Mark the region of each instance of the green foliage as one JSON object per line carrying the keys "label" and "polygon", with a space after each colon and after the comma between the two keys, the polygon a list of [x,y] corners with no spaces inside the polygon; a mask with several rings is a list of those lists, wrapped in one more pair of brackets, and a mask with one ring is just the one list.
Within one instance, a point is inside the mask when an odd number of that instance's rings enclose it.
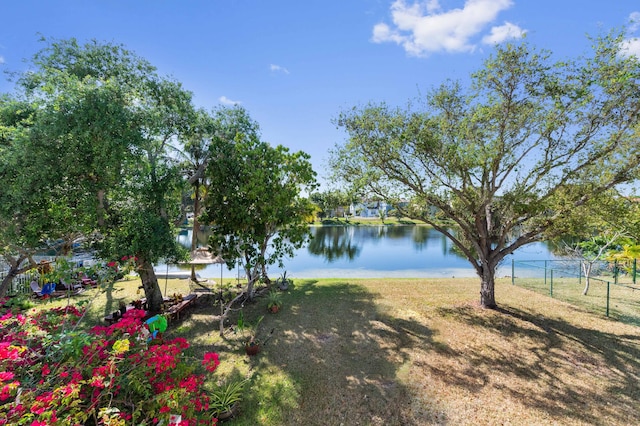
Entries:
{"label": "green foliage", "polygon": [[[183,186],[178,165],[168,154],[168,141],[182,138],[195,118],[190,95],[178,82],[158,76],[153,66],[120,45],[93,41],[82,45],[74,39],[44,41],[46,46],[31,59],[32,68],[17,79],[26,101],[20,102],[4,99],[0,107],[0,129],[2,140],[11,142],[11,161],[0,160],[0,167],[12,170],[11,176],[0,173],[1,184],[15,197],[0,213],[0,223],[10,217],[21,217],[20,232],[24,237],[23,246],[32,247],[38,242],[61,238],[69,242],[81,235],[94,240],[102,258],[113,259],[134,255],[139,259],[139,266],[147,269],[160,258],[175,259],[184,257],[174,236],[173,223],[180,218],[180,198]],[[153,310],[158,308],[161,298],[157,281],[151,273],[143,275],[145,292]]]}
{"label": "green foliage", "polygon": [[246,344],[253,342],[258,343],[258,334],[260,325],[264,318],[264,315],[259,316],[254,323],[252,323],[245,321],[243,312],[241,309],[237,322],[237,330],[244,338]]}
{"label": "green foliage", "polygon": [[218,386],[211,394],[209,407],[218,416],[224,413],[232,410],[234,406],[241,401],[245,385],[249,382],[247,379],[242,380],[230,380]]}
{"label": "green foliage", "polygon": [[474,267],[481,280],[481,305],[495,307],[494,284],[496,267],[503,258],[523,245],[546,238],[545,232],[577,213],[597,195],[637,177],[640,166],[640,145],[636,142],[640,129],[640,116],[637,112],[637,94],[640,90],[640,80],[629,77],[640,75],[640,64],[637,58],[619,55],[619,47],[623,34],[617,33],[596,39],[593,55],[554,62],[548,52],[534,49],[525,42],[497,47],[495,52],[473,76],[469,88],[454,82],[446,82],[405,109],[394,109],[384,104],[372,105],[343,112],[336,121],[349,135],[349,139],[332,153],[331,163],[335,178],[387,200],[404,216],[426,222],[447,236]]}
{"label": "green foliage", "polygon": [[267,302],[267,308],[270,309],[275,306],[279,308],[282,306],[282,298],[280,293],[276,290],[272,290],[268,293]]}
{"label": "green foliage", "polygon": [[247,291],[249,298],[253,298],[253,286],[260,276],[266,274],[266,266],[277,263],[282,267],[283,257],[293,255],[293,250],[302,246],[310,234],[305,220],[313,210],[311,204],[301,196],[301,191],[314,189],[315,183],[315,173],[311,167],[308,154],[302,152],[290,153],[288,149],[282,146],[273,147],[259,139],[258,127],[242,108],[235,108],[222,115],[221,121],[226,123],[220,127],[226,132],[215,136],[210,145],[211,157],[207,171],[207,177],[220,183],[210,187],[205,200],[206,212],[205,220],[213,226],[213,234],[209,243],[215,253],[222,256],[230,268],[239,260],[244,267],[249,281]]}
{"label": "green foliage", "polygon": [[339,208],[347,208],[350,202],[349,197],[346,192],[338,190],[326,190],[322,192],[314,192],[310,194],[309,200],[317,205],[320,211],[318,215],[321,220],[333,213],[334,217]]}

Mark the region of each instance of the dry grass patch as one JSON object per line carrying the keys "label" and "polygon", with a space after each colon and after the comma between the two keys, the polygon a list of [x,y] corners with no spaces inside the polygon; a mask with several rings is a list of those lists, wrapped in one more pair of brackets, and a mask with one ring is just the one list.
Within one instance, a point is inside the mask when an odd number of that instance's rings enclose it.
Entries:
{"label": "dry grass patch", "polygon": [[[640,423],[638,410],[640,359],[640,333],[638,328],[579,311],[567,304],[501,282],[496,290],[501,309],[495,311],[480,309],[476,303],[479,285],[477,280],[395,280],[345,280],[297,281],[295,289],[287,296],[283,313],[267,318],[278,331],[268,349],[260,356],[261,362],[276,366],[281,376],[294,387],[291,406],[272,417],[257,415],[249,408],[236,420],[236,424],[347,425],[503,424],[620,425]],[[272,404],[267,398],[261,404]]]}

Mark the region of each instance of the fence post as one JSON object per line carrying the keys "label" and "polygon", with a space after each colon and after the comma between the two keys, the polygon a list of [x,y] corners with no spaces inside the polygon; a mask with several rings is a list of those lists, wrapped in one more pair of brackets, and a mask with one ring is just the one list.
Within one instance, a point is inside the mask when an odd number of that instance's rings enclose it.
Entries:
{"label": "fence post", "polygon": [[582,281],[581,282],[582,274],[582,260],[578,261],[578,277],[579,279],[578,284],[581,285]]}
{"label": "fence post", "polygon": [[614,283],[617,284],[618,284],[618,269],[619,271],[618,265],[618,261],[617,258],[614,262]]}
{"label": "fence post", "polygon": [[633,284],[636,284],[636,280],[637,266],[637,259],[634,259],[633,262],[633,269],[632,280]]}
{"label": "fence post", "polygon": [[512,266],[511,271],[511,277],[512,285],[515,285],[515,262],[513,258],[512,257],[511,266]]}
{"label": "fence post", "polygon": [[547,260],[545,260],[544,263],[544,285],[546,288],[547,284]]}
{"label": "fence post", "polygon": [[550,272],[550,296],[553,297],[553,269],[551,269]]}
{"label": "fence post", "polygon": [[606,308],[606,316],[609,317],[609,313],[610,297],[610,283],[611,282],[607,281],[607,289]]}

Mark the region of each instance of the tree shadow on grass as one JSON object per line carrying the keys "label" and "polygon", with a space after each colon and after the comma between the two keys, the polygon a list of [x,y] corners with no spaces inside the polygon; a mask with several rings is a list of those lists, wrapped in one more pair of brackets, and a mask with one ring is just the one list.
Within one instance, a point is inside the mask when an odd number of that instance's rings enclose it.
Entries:
{"label": "tree shadow on grass", "polygon": [[[361,286],[345,282],[335,282],[328,285],[317,285],[314,280],[296,281],[296,286],[284,298],[284,307],[277,315],[266,315],[264,326],[277,330],[255,361],[259,376],[263,376],[262,369],[273,368],[285,373],[290,381],[291,392],[286,399],[287,404],[278,408],[275,421],[271,404],[278,404],[283,395],[277,392],[270,397],[262,393],[250,394],[243,403],[250,407],[238,420],[242,424],[263,424],[269,412],[272,424],[289,425],[353,425],[357,424],[380,425],[417,425],[434,423],[436,417],[442,422],[443,412],[416,415],[412,410],[413,397],[410,390],[398,378],[399,371],[415,349],[424,345],[434,345],[431,330],[418,323],[392,318],[380,312],[374,301],[376,296]],[[261,383],[270,383],[265,378]]]}
{"label": "tree shadow on grass", "polygon": [[[494,311],[487,311],[471,306],[461,306],[453,308],[439,308],[439,314],[464,323],[497,339],[501,339],[512,346],[493,347],[487,339],[485,344],[469,347],[455,355],[460,363],[467,366],[456,371],[449,370],[442,377],[445,382],[477,392],[486,386],[492,386],[503,391],[524,405],[546,413],[557,421],[570,420],[590,424],[640,424],[640,414],[637,409],[637,403],[640,392],[640,334],[616,334],[582,326],[560,318],[545,317],[513,307],[504,307]],[[480,376],[477,381],[471,380],[465,375],[475,373]],[[497,374],[508,379],[497,383],[493,380]],[[518,384],[529,384],[519,388]]]}

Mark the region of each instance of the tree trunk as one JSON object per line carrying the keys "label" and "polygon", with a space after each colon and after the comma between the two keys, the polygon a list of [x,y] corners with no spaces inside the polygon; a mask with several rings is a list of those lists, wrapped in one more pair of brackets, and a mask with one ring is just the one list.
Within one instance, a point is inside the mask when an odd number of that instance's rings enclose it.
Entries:
{"label": "tree trunk", "polygon": [[261,265],[261,273],[265,283],[268,286],[272,283],[268,276],[266,263],[264,259],[265,259],[267,247],[267,244],[264,244],[261,248],[261,253],[260,258],[263,259]]}
{"label": "tree trunk", "polygon": [[587,295],[590,285],[590,276],[593,264],[590,262],[582,262],[584,275],[585,277],[585,286],[582,293],[583,295]]}
{"label": "tree trunk", "polygon": [[98,204],[97,209],[97,221],[99,226],[102,227],[104,226],[105,212],[104,200],[105,194],[105,190],[103,189],[99,189],[97,195]]}
{"label": "tree trunk", "polygon": [[[0,297],[6,296],[9,289],[14,278],[20,274],[28,271],[35,268],[38,265],[33,261],[32,257],[26,254],[21,254],[16,258],[6,255],[4,257],[6,261],[9,265],[9,270],[7,274],[0,284]],[[28,264],[21,267],[20,266],[27,259],[29,260]]]}
{"label": "tree trunk", "polygon": [[0,298],[1,298],[7,295],[7,292],[14,278],[17,274],[16,269],[12,267],[10,267],[9,271],[0,284]]}
{"label": "tree trunk", "polygon": [[480,303],[483,308],[495,309],[497,306],[495,300],[495,267],[491,267],[485,264],[482,268],[482,273],[478,275],[480,275],[481,280]]}
{"label": "tree trunk", "polygon": [[246,296],[249,301],[253,300],[255,293],[255,283],[257,280],[259,275],[258,270],[258,266],[252,268],[249,262],[249,260],[245,255],[245,272],[248,280],[246,292]]}
{"label": "tree trunk", "polygon": [[153,266],[150,262],[143,260],[138,254],[137,258],[138,272],[141,279],[150,314],[156,314],[161,312],[161,306],[163,302],[163,296],[160,289],[157,278],[154,271]]}
{"label": "tree trunk", "polygon": [[225,305],[223,299],[220,300],[221,306],[221,313],[219,323],[219,334],[222,338],[224,335],[224,323],[227,318],[230,311],[233,305],[244,296],[240,294],[235,298]]}
{"label": "tree trunk", "polygon": [[[199,186],[200,186],[198,179],[193,185],[194,189],[194,211],[192,231],[191,251],[196,250],[198,244],[197,233],[199,229],[198,216],[200,208]],[[191,280],[197,283],[197,279],[195,269],[195,265],[191,264]]]}
{"label": "tree trunk", "polygon": [[248,282],[246,292],[247,300],[251,301],[254,297],[255,289],[255,282],[257,279],[257,271],[254,273],[251,268],[247,266],[245,269],[247,277]]}

